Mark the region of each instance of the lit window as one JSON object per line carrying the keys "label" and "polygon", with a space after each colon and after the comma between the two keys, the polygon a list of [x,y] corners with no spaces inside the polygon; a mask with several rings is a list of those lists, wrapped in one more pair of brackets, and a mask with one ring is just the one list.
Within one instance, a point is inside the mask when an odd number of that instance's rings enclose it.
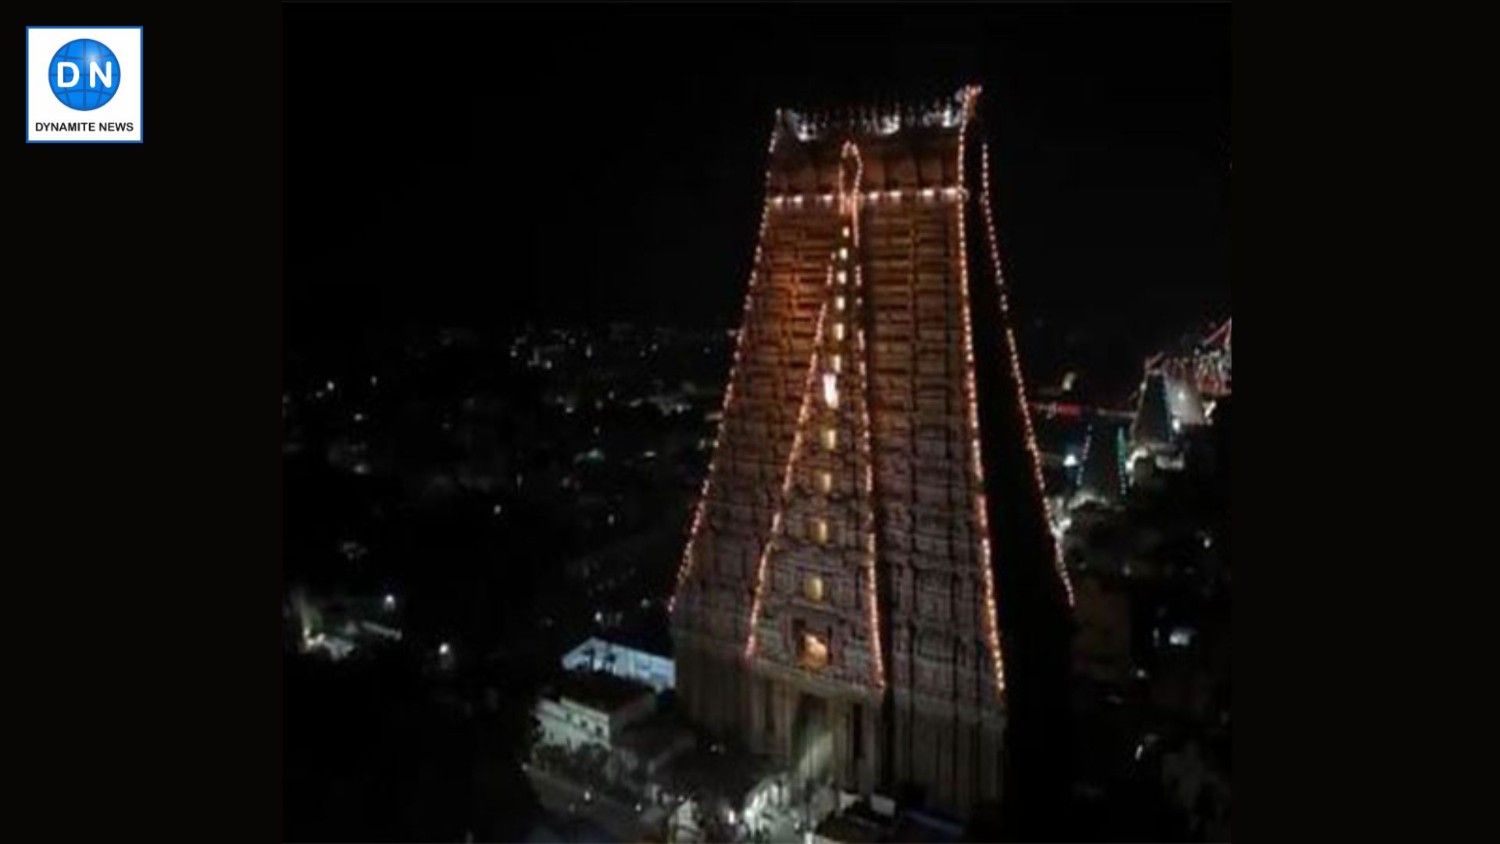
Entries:
{"label": "lit window", "polygon": [[816,575],[809,575],[804,582],[804,594],[807,599],[814,602],[822,602],[824,599],[824,584],[822,578]]}
{"label": "lit window", "polygon": [[799,650],[799,664],[806,669],[821,670],[827,666],[829,659],[829,652],[827,644],[819,637],[811,633],[804,633],[801,638]]}
{"label": "lit window", "polygon": [[848,260],[848,248],[841,247],[839,251],[839,256],[840,260]]}
{"label": "lit window", "polygon": [[833,333],[835,341],[842,341],[844,338],[844,325],[840,321],[833,324]]}
{"label": "lit window", "polygon": [[836,409],[838,405],[837,375],[830,373],[823,374],[823,395],[826,406],[832,409]]}
{"label": "lit window", "polygon": [[814,520],[814,536],[817,542],[821,544],[827,544],[829,533],[829,527],[826,519],[819,518]]}
{"label": "lit window", "polygon": [[841,372],[842,368],[841,363],[841,355],[836,353],[830,356],[830,368],[835,373]]}
{"label": "lit window", "polygon": [[830,427],[824,429],[822,436],[823,444],[826,450],[831,451],[837,449],[837,433],[836,429]]}
{"label": "lit window", "polygon": [[839,295],[835,299],[836,310],[841,311],[845,310],[846,302],[846,297]]}
{"label": "lit window", "polygon": [[820,491],[825,494],[831,491],[833,479],[830,471],[820,471],[818,483]]}
{"label": "lit window", "polygon": [[846,284],[847,280],[847,272],[843,270],[837,271],[837,282],[840,286]]}
{"label": "lit window", "polygon": [[851,231],[847,225],[842,228],[842,236],[846,238],[850,237]]}

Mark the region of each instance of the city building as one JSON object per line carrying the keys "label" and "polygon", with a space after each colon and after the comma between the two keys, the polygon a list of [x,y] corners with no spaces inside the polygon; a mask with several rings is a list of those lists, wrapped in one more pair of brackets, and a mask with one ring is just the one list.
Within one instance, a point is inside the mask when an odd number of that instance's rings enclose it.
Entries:
{"label": "city building", "polygon": [[1000,801],[1009,722],[1022,710],[1034,721],[1011,732],[1039,759],[1045,756],[1056,684],[1067,672],[1066,616],[1073,596],[1051,530],[991,212],[989,152],[979,125],[977,86],[931,105],[809,113],[781,110],[772,133],[763,218],[716,445],[691,526],[672,604],[679,700],[694,722],[780,761],[803,783],[826,783],[857,794],[910,792],[923,804],[963,818]]}
{"label": "city building", "polygon": [[1161,455],[1169,455],[1181,435],[1210,423],[1217,404],[1231,394],[1231,339],[1232,319],[1226,319],[1222,324],[1202,337],[1186,341],[1175,351],[1156,354],[1146,360],[1134,420],[1131,427],[1131,440],[1134,451],[1131,462],[1147,453],[1157,455],[1157,464],[1162,468],[1181,468],[1180,464],[1165,466]]}
{"label": "city building", "polygon": [[675,665],[672,659],[634,647],[605,640],[598,637],[590,637],[563,656],[561,662],[564,669],[571,671],[602,671],[649,686],[659,692],[675,687]]}
{"label": "city building", "polygon": [[543,744],[575,750],[592,745],[609,752],[625,728],[645,719],[655,711],[656,699],[651,689],[604,673],[570,673],[562,676],[551,690],[538,700],[535,711],[541,730],[540,740]]}
{"label": "city building", "polygon": [[1125,463],[1128,458],[1124,428],[1102,417],[1091,421],[1088,427],[1082,455],[1079,460],[1080,470],[1076,491],[1070,503],[1074,506],[1090,501],[1107,506],[1119,505],[1125,497],[1127,477]]}

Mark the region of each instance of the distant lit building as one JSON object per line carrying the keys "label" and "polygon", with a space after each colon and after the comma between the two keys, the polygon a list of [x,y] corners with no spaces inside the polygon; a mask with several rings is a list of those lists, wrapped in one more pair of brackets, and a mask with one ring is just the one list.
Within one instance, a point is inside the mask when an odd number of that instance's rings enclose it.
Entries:
{"label": "distant lit building", "polygon": [[1166,378],[1160,373],[1148,372],[1141,387],[1141,397],[1131,429],[1131,439],[1136,447],[1155,450],[1169,448],[1173,439],[1173,419],[1169,405]]}
{"label": "distant lit building", "polygon": [[1174,453],[1181,436],[1211,423],[1216,405],[1230,395],[1230,320],[1226,321],[1205,338],[1194,341],[1189,349],[1155,355],[1146,361],[1130,438],[1135,453],[1155,455],[1157,468],[1173,470],[1182,468],[1180,456]]}
{"label": "distant lit building", "polygon": [[603,671],[618,677],[647,685],[659,692],[675,688],[675,664],[671,658],[633,647],[604,640],[597,637],[591,637],[561,657],[562,667],[570,671]]}
{"label": "distant lit building", "polygon": [[551,692],[544,694],[537,702],[535,713],[540,725],[541,743],[575,750],[591,744],[609,752],[625,728],[650,716],[655,711],[656,697],[650,688],[601,673],[574,673],[564,675]]}
{"label": "distant lit building", "polygon": [[1100,418],[1089,426],[1085,440],[1077,488],[1071,503],[1075,506],[1092,500],[1105,505],[1120,505],[1125,493],[1127,455],[1123,428]]}

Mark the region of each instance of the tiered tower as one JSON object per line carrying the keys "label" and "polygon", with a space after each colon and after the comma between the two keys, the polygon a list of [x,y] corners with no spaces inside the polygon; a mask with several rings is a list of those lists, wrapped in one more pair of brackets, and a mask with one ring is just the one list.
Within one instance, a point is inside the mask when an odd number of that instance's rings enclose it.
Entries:
{"label": "tiered tower", "polygon": [[779,111],[771,142],[765,206],[719,433],[671,601],[680,699],[693,720],[782,760],[805,778],[863,792],[908,790],[928,804],[962,816],[999,799],[1008,707],[1000,593],[1011,580],[1027,592],[1020,600],[1063,606],[1072,598],[1048,525],[1040,474],[988,208],[988,155],[975,137],[977,86],[933,105],[813,116]]}

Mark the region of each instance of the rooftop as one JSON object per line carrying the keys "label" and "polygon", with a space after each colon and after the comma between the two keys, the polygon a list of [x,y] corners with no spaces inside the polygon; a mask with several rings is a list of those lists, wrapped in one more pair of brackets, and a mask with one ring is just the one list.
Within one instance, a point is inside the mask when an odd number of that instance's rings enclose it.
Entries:
{"label": "rooftop", "polygon": [[852,107],[844,106],[782,109],[779,113],[780,128],[799,140],[808,141],[850,133],[867,136],[888,137],[904,130],[919,128],[951,130],[961,125],[967,97],[972,87],[966,86],[946,96],[922,98]]}

